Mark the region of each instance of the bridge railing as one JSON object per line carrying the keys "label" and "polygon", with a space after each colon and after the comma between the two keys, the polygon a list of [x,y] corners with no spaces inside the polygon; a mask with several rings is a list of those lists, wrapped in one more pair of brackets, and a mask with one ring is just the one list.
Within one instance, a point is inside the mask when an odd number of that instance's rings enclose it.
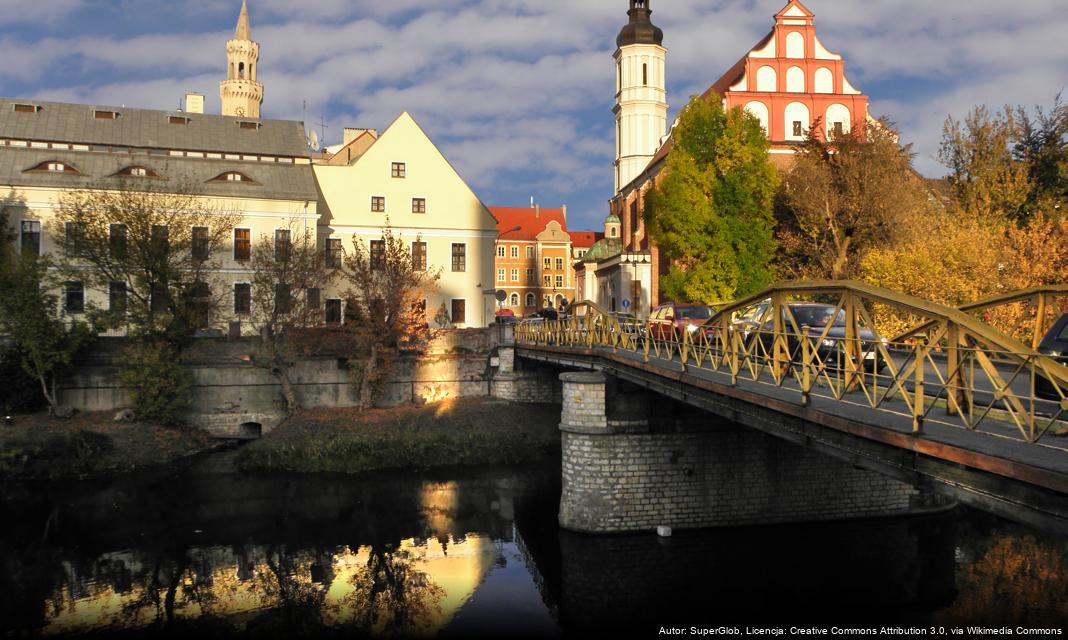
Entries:
{"label": "bridge railing", "polygon": [[[914,433],[922,433],[925,421],[934,420],[972,430],[1037,442],[1050,432],[1068,428],[1061,418],[1068,418],[1068,368],[964,312],[856,282],[801,282],[781,284],[742,300],[721,305],[705,324],[668,329],[615,314],[589,302],[572,305],[573,316],[557,321],[523,321],[517,326],[516,341],[521,345],[610,350],[629,354],[645,363],[654,360],[675,362],[684,369],[702,369],[726,375],[732,385],[743,379],[769,384],[799,393],[802,404],[808,404],[813,396],[911,416]],[[892,340],[878,334],[873,308],[887,308],[924,318],[923,329]],[[798,321],[798,303],[815,301],[832,306],[835,321],[815,326]]]}

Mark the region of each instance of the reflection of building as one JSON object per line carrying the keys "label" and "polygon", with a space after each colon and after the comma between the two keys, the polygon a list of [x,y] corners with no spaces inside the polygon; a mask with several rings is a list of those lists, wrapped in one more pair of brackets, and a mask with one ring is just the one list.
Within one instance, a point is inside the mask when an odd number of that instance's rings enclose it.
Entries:
{"label": "reflection of building", "polygon": [[559,309],[575,298],[575,282],[572,268],[571,239],[566,227],[566,207],[555,209],[535,207],[490,207],[498,222],[498,236],[495,258],[495,287],[506,292],[506,299],[499,307],[509,309],[518,315],[528,315],[548,306]]}
{"label": "reflection of building", "polygon": [[[869,120],[868,99],[845,78],[843,57],[827,50],[816,36],[813,13],[797,0],[791,0],[776,14],[774,28],[704,93],[706,100],[718,95],[726,108],[742,107],[761,120],[771,142],[771,161],[781,169],[788,168],[797,146],[811,131],[818,136],[842,135],[863,127]],[[616,64],[617,90],[615,111],[617,126],[616,193],[610,203],[610,214],[620,219],[621,231],[618,253],[610,253],[596,262],[597,279],[604,281],[601,291],[611,290],[615,293],[598,301],[608,302],[624,293],[635,299],[634,283],[640,281],[643,293],[641,306],[633,308],[642,316],[659,301],[659,275],[668,268],[647,233],[642,217],[645,193],[654,185],[673,146],[660,115],[665,108],[663,32],[650,21],[649,0],[630,0],[629,21],[617,38]]]}
{"label": "reflection of building", "polygon": [[347,129],[349,140],[331,157],[315,164],[315,174],[321,194],[320,238],[327,248],[349,245],[354,235],[368,243],[378,240],[386,223],[409,243],[414,261],[426,270],[442,272],[437,291],[427,297],[427,313],[430,319],[444,303],[454,324],[460,327],[483,327],[494,318],[492,255],[497,223],[488,210],[415,121],[407,112],[401,114],[379,137],[369,130]]}

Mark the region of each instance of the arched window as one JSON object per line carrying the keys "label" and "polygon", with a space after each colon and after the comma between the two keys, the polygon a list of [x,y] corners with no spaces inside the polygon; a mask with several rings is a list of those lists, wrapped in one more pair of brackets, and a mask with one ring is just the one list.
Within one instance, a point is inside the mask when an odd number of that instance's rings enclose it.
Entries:
{"label": "arched window", "polygon": [[510,296],[509,304],[514,307],[519,305],[519,294],[513,292]]}
{"label": "arched window", "polygon": [[814,93],[834,93],[834,84],[832,72],[828,68],[822,67],[815,72],[814,79]]}
{"label": "arched window", "polygon": [[756,91],[765,92],[774,92],[778,91],[777,84],[777,75],[775,69],[770,66],[763,66],[757,71],[756,82]]}
{"label": "arched window", "polygon": [[800,141],[804,140],[811,125],[811,119],[808,107],[804,103],[795,102],[789,104],[785,110],[784,124],[785,126],[785,139],[791,141]]}
{"label": "arched window", "polygon": [[842,135],[848,135],[851,130],[851,114],[848,108],[841,104],[833,104],[827,109],[825,118],[827,138],[832,140],[835,136]]}
{"label": "arched window", "polygon": [[805,41],[804,36],[800,33],[795,31],[789,33],[786,38],[786,47],[787,51],[786,58],[805,58]]}
{"label": "arched window", "polygon": [[525,306],[530,307],[534,307],[536,304],[536,297],[534,293],[528,293],[525,298]]}
{"label": "arched window", "polygon": [[648,67],[647,63],[643,63],[642,68],[643,86],[648,86]]}
{"label": "arched window", "polygon": [[753,101],[746,104],[744,109],[755,117],[759,119],[766,135],[770,131],[769,126],[769,112],[768,108],[764,103],[757,101]]}
{"label": "arched window", "polygon": [[245,77],[245,64],[242,62],[238,64],[238,75],[239,79],[244,79]]}
{"label": "arched window", "polygon": [[806,92],[804,71],[799,67],[794,67],[788,68],[786,79],[786,88],[787,92],[800,93]]}

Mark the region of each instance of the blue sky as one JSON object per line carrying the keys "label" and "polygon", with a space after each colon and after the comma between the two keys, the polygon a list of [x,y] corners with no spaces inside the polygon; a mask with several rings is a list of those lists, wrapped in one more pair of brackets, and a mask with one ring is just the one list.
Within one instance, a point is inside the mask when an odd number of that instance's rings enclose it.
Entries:
{"label": "blue sky", "polygon": [[[260,80],[265,84],[264,117],[301,119],[304,102],[309,126],[325,117],[327,142],[339,140],[343,126],[385,128],[402,109],[411,112],[486,203],[524,205],[532,195],[544,206],[568,205],[571,229],[600,227],[612,191],[614,39],[626,19],[627,0],[250,0],[253,35],[261,44]],[[903,142],[914,142],[918,168],[930,177],[944,174],[934,158],[946,115],[962,116],[975,104],[1048,105],[1068,83],[1068,12],[1062,0],[808,0],[823,44],[846,57],[849,80],[872,98],[872,115],[889,117],[901,126]],[[172,109],[188,89],[205,93],[209,112],[219,111],[218,82],[224,73],[226,40],[231,37],[241,0],[200,0],[178,3],[153,0],[0,0],[0,96]],[[671,112],[712,83],[767,32],[785,0],[651,0],[654,22],[665,30]]]}

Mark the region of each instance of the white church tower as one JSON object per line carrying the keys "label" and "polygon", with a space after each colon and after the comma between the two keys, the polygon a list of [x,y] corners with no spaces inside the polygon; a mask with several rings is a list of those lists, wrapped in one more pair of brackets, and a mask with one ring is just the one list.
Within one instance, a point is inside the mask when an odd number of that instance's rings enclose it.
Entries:
{"label": "white church tower", "polygon": [[663,31],[651,23],[649,0],[630,0],[629,21],[617,38],[617,49],[615,53],[617,88],[615,108],[617,151],[615,165],[615,192],[617,193],[645,169],[658,149],[667,129],[667,112],[665,70],[666,50],[663,46]]}
{"label": "white church tower", "polygon": [[243,0],[234,38],[228,41],[227,46],[228,70],[226,79],[220,83],[220,93],[222,105],[222,115],[253,118],[259,118],[264,92],[263,85],[257,81],[259,50],[259,44],[252,40],[247,7],[247,0]]}

